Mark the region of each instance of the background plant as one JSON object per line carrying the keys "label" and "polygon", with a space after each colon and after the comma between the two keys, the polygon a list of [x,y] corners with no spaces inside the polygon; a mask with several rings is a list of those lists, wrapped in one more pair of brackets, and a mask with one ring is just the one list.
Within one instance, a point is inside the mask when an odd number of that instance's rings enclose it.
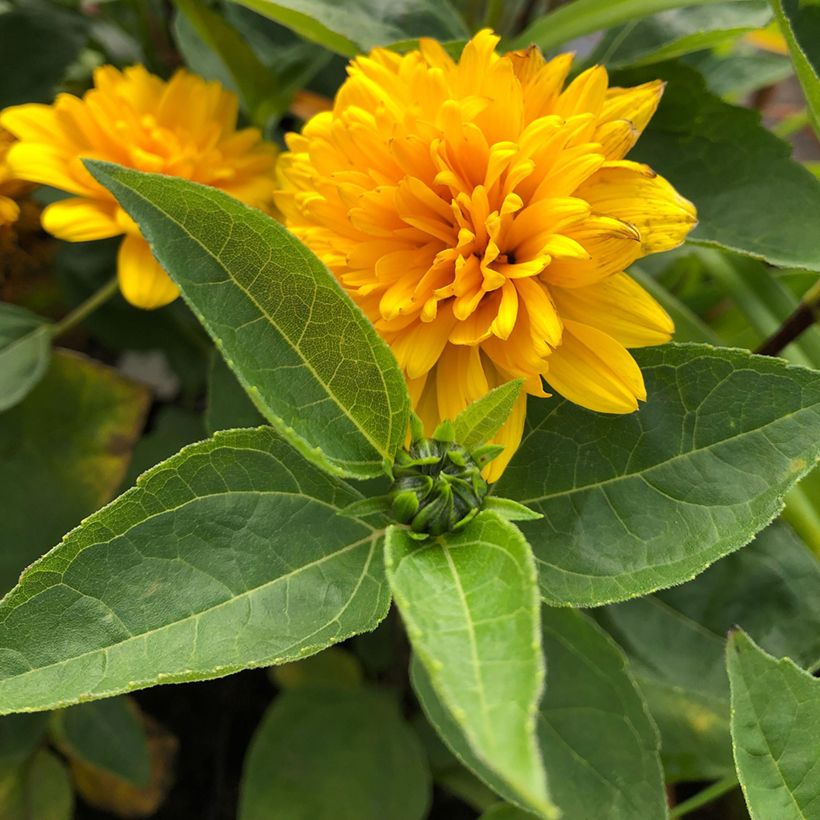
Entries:
{"label": "background plant", "polygon": [[[3,303],[0,318],[0,478],[4,501],[0,579],[0,722],[0,816],[65,818],[95,805],[108,812],[203,816],[194,783],[205,783],[221,817],[393,817],[458,816],[666,817],[688,815],[725,793],[719,816],[810,817],[820,799],[817,771],[820,503],[815,466],[820,445],[820,334],[810,323],[817,310],[818,180],[739,100],[796,71],[807,107],[774,127],[782,134],[816,124],[818,7],[810,2],[627,2],[404,4],[401,15],[374,3],[239,3],[10,4],[0,12],[1,105],[50,100],[57,87],[82,91],[95,64],[141,62],[163,75],[181,63],[238,91],[246,118],[276,140],[316,98],[334,93],[346,58],[377,45],[407,47],[422,34],[459,46],[479,25],[494,25],[512,49],[535,42],[548,52],[605,28],[586,62],[605,61],[623,86],[661,77],[669,83],[661,107],[634,151],[697,205],[700,223],[681,250],[639,263],[629,271],[665,305],[678,324],[677,342],[639,353],[649,399],[638,413],[619,417],[593,413],[556,398],[530,402],[522,445],[479,513],[457,530],[425,539],[397,523],[385,497],[410,418],[404,381],[385,345],[320,262],[275,221],[213,189],[94,162],[88,167],[135,219],[186,300],[143,314],[111,294],[114,250],[108,242],[54,246],[25,219],[3,229]],[[512,382],[473,405],[442,433],[474,454],[505,420],[520,387]],[[760,53],[742,38],[775,19],[786,53]],[[145,712],[180,725],[179,783],[162,809],[177,741]],[[157,684],[207,680],[262,666],[219,683],[132,692]],[[784,326],[774,359],[749,354]],[[247,258],[267,259],[263,276],[248,275]]]}

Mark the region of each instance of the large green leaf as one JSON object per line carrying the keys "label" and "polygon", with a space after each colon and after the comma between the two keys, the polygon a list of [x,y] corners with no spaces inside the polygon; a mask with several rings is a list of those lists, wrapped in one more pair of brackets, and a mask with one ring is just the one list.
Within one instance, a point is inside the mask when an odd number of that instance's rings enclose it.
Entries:
{"label": "large green leaf", "polygon": [[693,344],[671,345],[639,351],[649,400],[636,413],[620,416],[593,413],[563,400],[532,400],[521,446],[496,487],[498,494],[522,502],[544,515],[543,520],[520,524],[534,550],[544,600],[557,605],[592,606],[627,599],[687,581],[719,558],[744,545],[781,510],[783,494],[814,466],[820,455],[820,373],[741,351]]}
{"label": "large green leaf", "polygon": [[553,814],[535,738],[536,711],[543,685],[544,669],[540,649],[539,608],[535,570],[529,547],[515,526],[485,511],[461,530],[420,544],[403,529],[392,525],[386,537],[386,563],[388,578],[414,650],[431,677],[432,685],[463,732],[476,756],[530,806],[548,816]]}
{"label": "large green leaf", "polygon": [[707,91],[702,76],[682,64],[665,63],[619,73],[614,81],[627,86],[658,77],[669,82],[658,110],[629,157],[645,162],[665,177],[697,206],[699,223],[689,241],[726,248],[763,259],[775,265],[820,270],[820,244],[815,239],[816,215],[820,210],[820,181],[790,156],[791,147],[762,126],[758,112],[730,105]]}
{"label": "large green leaf", "polygon": [[378,475],[392,460],[405,435],[409,403],[404,379],[385,343],[321,262],[275,220],[217,190],[180,179],[142,173],[106,163],[87,162],[93,174],[114,193],[141,228],[157,256],[213,338],[260,410],[306,457],[337,473],[363,478]]}
{"label": "large green leaf", "polygon": [[535,20],[512,44],[512,48],[525,48],[531,43],[535,43],[545,51],[561,46],[571,40],[639,18],[676,8],[713,4],[718,0],[617,0],[575,0],[559,7]]}
{"label": "large green leaf", "polygon": [[23,399],[43,376],[47,368],[51,352],[51,338],[48,325],[43,319],[22,308],[7,303],[0,303],[0,411],[8,409]]}
{"label": "large green leaf", "polygon": [[661,730],[663,764],[668,780],[706,780],[726,777],[733,769],[729,723],[729,689],[724,656],[726,633],[738,624],[769,652],[794,657],[801,665],[812,666],[820,659],[820,564],[786,525],[774,522],[747,547],[719,561],[694,581],[659,593],[597,611],[597,617],[629,655],[631,669]]}
{"label": "large green leaf", "polygon": [[787,45],[807,102],[808,108],[816,133],[820,136],[820,4],[812,0],[769,0]]}
{"label": "large green leaf", "polygon": [[267,427],[256,430],[224,432],[188,448],[142,476],[136,487],[71,531],[59,546],[25,572],[20,583],[0,604],[0,713],[53,708],[162,683],[212,678],[245,668],[293,660],[377,625],[390,603],[382,566],[382,533],[359,520],[337,516],[338,509],[361,497],[356,491],[312,465]]}
{"label": "large green leaf", "polygon": [[818,762],[818,732],[820,728],[820,681],[798,667],[788,658],[777,660],[763,651],[744,633],[738,630],[731,635],[727,647],[727,668],[731,686],[732,720],[731,724],[735,759],[739,778],[753,820],[807,820],[820,814],[820,766]]}
{"label": "large green leaf", "polygon": [[16,581],[24,567],[39,557],[67,531],[109,500],[117,490],[127,467],[132,445],[142,427],[149,397],[145,388],[126,379],[113,370],[74,354],[59,351],[53,358],[46,376],[20,404],[0,415],[0,495],[5,513],[0,517],[0,593],[5,593]]}
{"label": "large green leaf", "polygon": [[366,689],[338,689],[323,687],[287,691],[275,700],[257,729],[245,761],[238,820],[349,820],[421,820],[426,817],[430,799],[430,775],[422,748],[409,726],[405,723],[390,694]]}
{"label": "large green leaf", "polygon": [[151,762],[147,740],[137,709],[126,697],[116,697],[79,705],[55,712],[52,719],[52,735],[60,751],[71,759],[77,759],[88,765],[127,782],[137,788],[144,788],[148,786],[151,774]]}
{"label": "large green leaf", "polygon": [[639,19],[609,31],[586,62],[605,64],[609,69],[632,65],[641,65],[669,59],[693,52],[711,48],[751,30],[765,26],[771,18],[771,12],[765,0],[735,0],[694,8],[674,9]]}
{"label": "large green leaf", "polygon": [[735,102],[742,102],[749,94],[766,87],[777,84],[793,74],[792,63],[786,55],[763,51],[750,47],[736,49],[726,56],[712,51],[694,53],[685,57],[684,61],[698,70],[703,76],[709,91]]}
{"label": "large green leaf", "polygon": [[[553,800],[566,818],[597,818],[605,805],[607,820],[649,820],[666,817],[662,772],[658,755],[658,737],[639,690],[630,675],[622,652],[606,634],[584,615],[574,610],[545,608],[542,613],[543,644],[547,665],[547,685],[538,716],[538,738]],[[522,805],[521,795],[498,779],[474,754],[455,721],[436,696],[421,665],[414,662],[412,678],[424,710],[456,756],[508,800]]]}
{"label": "large green leaf", "polygon": [[345,56],[352,56],[375,47],[414,39],[424,36],[444,40],[465,38],[469,34],[464,23],[447,0],[403,0],[399,4],[380,0],[348,0],[344,3],[327,0],[233,0],[289,28],[301,36]]}

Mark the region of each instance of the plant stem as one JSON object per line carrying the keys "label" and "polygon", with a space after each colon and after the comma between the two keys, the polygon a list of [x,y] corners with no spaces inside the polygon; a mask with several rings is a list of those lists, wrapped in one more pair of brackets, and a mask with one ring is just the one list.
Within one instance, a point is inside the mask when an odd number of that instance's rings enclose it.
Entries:
{"label": "plant stem", "polygon": [[671,809],[669,815],[672,819],[681,817],[715,800],[738,786],[738,780],[734,773],[718,781],[681,803]]}
{"label": "plant stem", "polygon": [[756,353],[769,356],[776,356],[805,330],[809,328],[816,321],[820,320],[820,280],[817,281],[804,295],[798,308],[786,319],[778,330],[757,349]]}
{"label": "plant stem", "polygon": [[62,319],[51,327],[51,338],[57,338],[81,323],[111,297],[118,290],[118,282],[116,276],[107,283]]}

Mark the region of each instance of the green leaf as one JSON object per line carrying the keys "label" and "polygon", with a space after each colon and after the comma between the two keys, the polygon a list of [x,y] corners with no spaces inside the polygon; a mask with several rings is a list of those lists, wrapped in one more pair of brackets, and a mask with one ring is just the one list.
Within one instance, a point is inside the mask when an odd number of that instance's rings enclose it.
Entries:
{"label": "green leaf", "polygon": [[519,503],[505,498],[490,496],[484,501],[484,509],[490,510],[508,521],[531,521],[540,519],[542,515]]}
{"label": "green leaf", "polygon": [[74,798],[69,775],[64,765],[57,756],[43,748],[35,754],[32,759],[22,766],[15,769],[0,768],[0,816],[5,820],[70,820],[74,815]]}
{"label": "green leaf", "polygon": [[627,599],[689,580],[716,560],[744,545],[780,511],[784,493],[814,466],[820,454],[820,373],[742,351],[691,344],[670,345],[638,351],[649,399],[635,414],[616,416],[593,413],[561,399],[531,401],[522,444],[496,487],[497,494],[515,499],[544,514],[543,521],[521,523],[521,529],[534,549],[544,601],[557,605],[592,606]]}
{"label": "green leaf", "polygon": [[280,113],[286,109],[288,96],[279,86],[275,77],[261,61],[246,40],[225,21],[224,17],[197,0],[173,0],[180,12],[175,25],[177,35],[182,43],[190,43],[192,37],[198,37],[216,57],[231,81],[230,86],[237,89],[245,109],[254,123],[261,127],[265,126],[270,114]]}
{"label": "green leaf", "polygon": [[51,103],[55,88],[62,79],[68,67],[77,57],[87,38],[87,21],[79,15],[48,6],[40,9],[30,7],[0,12],[0,109],[7,106],[35,102]]}
{"label": "green leaf", "polygon": [[400,3],[387,3],[376,0],[350,0],[343,4],[330,0],[287,0],[276,2],[269,0],[232,0],[291,29],[304,38],[317,43],[344,56],[352,57],[361,51],[368,51],[372,48],[423,37],[447,40],[466,38],[469,33],[463,21],[447,0],[404,0]]}
{"label": "green leaf", "polygon": [[639,18],[676,8],[714,4],[718,0],[617,0],[576,0],[561,6],[537,19],[513,41],[512,48],[525,48],[533,42],[546,52],[574,39]]}
{"label": "green leaf", "polygon": [[253,738],[244,767],[238,820],[269,820],[274,812],[279,820],[421,820],[426,817],[430,799],[430,776],[422,749],[409,726],[404,723],[396,704],[388,694],[366,689],[296,689],[280,695],[266,713]]}
{"label": "green leaf", "polygon": [[732,719],[731,726],[737,771],[752,820],[806,820],[817,815],[820,805],[820,770],[817,753],[818,728],[820,724],[820,681],[798,667],[788,658],[777,660],[763,651],[741,630],[730,635],[727,647],[727,668],[731,686]]}
{"label": "green leaf", "polygon": [[531,807],[548,816],[554,816],[535,739],[536,709],[543,685],[544,670],[540,650],[539,609],[535,572],[529,547],[516,528],[489,512],[482,512],[460,531],[420,543],[396,525],[388,528],[385,548],[387,576],[415,652],[430,675],[433,687],[465,735],[473,753]]}
{"label": "green leaf", "polygon": [[52,718],[52,735],[60,751],[69,758],[79,760],[90,766],[128,782],[136,788],[144,788],[150,783],[151,761],[146,736],[141,724],[137,707],[124,697],[117,697],[79,705],[55,712]]}
{"label": "green leaf", "polygon": [[51,339],[47,321],[22,308],[10,304],[0,303],[0,411],[6,410],[21,401],[42,378],[47,368],[51,353]]}
{"label": "green leaf", "polygon": [[626,651],[633,671],[662,733],[662,757],[667,778],[672,781],[717,780],[734,771],[729,730],[729,686],[725,668],[725,634],[738,624],[769,652],[794,657],[801,665],[812,666],[820,657],[820,565],[787,525],[775,522],[763,532],[749,546],[719,561],[696,579],[681,586],[595,612],[599,620]]}
{"label": "green leaf", "polygon": [[215,350],[209,363],[207,402],[205,413],[205,425],[209,435],[224,429],[246,428],[261,426],[265,421],[219,352]]}
{"label": "green leaf", "polygon": [[302,454],[334,473],[364,478],[380,474],[392,461],[405,436],[409,406],[405,381],[387,346],[324,265],[276,221],[215,189],[176,178],[145,174],[107,163],[87,161],[88,167],[99,181],[111,190],[139,225],[161,263],[179,285],[184,295],[261,411]]}
{"label": "green leaf", "polygon": [[610,69],[633,65],[643,65],[673,58],[696,51],[712,48],[751,30],[763,27],[771,20],[771,12],[765,0],[735,0],[731,2],[722,2],[694,8],[674,9],[638,19],[609,31],[585,62],[603,64]]}
{"label": "green leaf", "polygon": [[725,55],[718,54],[711,51],[692,54],[685,57],[685,62],[699,71],[703,76],[709,91],[719,96],[724,96],[735,102],[741,103],[750,94],[760,89],[777,84],[793,74],[792,64],[787,56],[758,50],[750,47]]}
{"label": "green leaf", "polygon": [[23,401],[0,416],[0,493],[4,509],[14,513],[0,516],[0,592],[5,593],[15,582],[25,566],[40,556],[69,529],[109,500],[115,493],[125,472],[133,443],[142,427],[149,397],[145,388],[124,378],[115,371],[75,354],[57,351],[44,378]]}
{"label": "green leaf", "polygon": [[0,718],[0,770],[16,767],[29,758],[44,738],[48,727],[49,716],[47,712],[38,714],[8,715]]}
{"label": "green leaf", "polygon": [[61,544],[25,572],[19,585],[0,604],[0,713],[54,708],[157,684],[213,678],[245,668],[294,660],[376,626],[388,610],[389,594],[382,567],[382,532],[354,519],[337,517],[337,510],[359,497],[356,491],[307,462],[269,428],[247,431],[229,431],[187,448],[141,477],[136,486],[67,535]]}
{"label": "green leaf", "polygon": [[[553,800],[565,818],[600,817],[601,807],[606,806],[606,820],[652,820],[666,817],[662,772],[658,755],[658,735],[638,689],[628,670],[623,653],[607,635],[583,614],[572,610],[544,608],[542,612],[543,645],[547,664],[547,687],[538,715],[538,740]],[[474,755],[454,720],[438,700],[420,663],[413,663],[412,682],[426,714],[457,757],[478,774],[505,799],[520,806],[521,795],[502,782]]]}
{"label": "green leaf", "polygon": [[810,0],[769,0],[788,48],[806,99],[810,116],[816,133],[820,133],[820,5]]}
{"label": "green leaf", "polygon": [[534,816],[530,813],[522,810],[512,805],[499,803],[490,807],[480,815],[479,820],[527,820]]}
{"label": "green leaf", "polygon": [[520,394],[523,379],[515,379],[491,390],[482,397],[468,405],[453,421],[455,441],[468,449],[472,449],[484,444],[495,435],[507,420]]}
{"label": "green leaf", "polygon": [[820,181],[791,157],[791,147],[762,126],[758,112],[730,105],[707,91],[702,77],[695,71],[679,63],[666,63],[618,73],[615,82],[628,86],[659,77],[668,81],[663,99],[648,128],[630,154],[630,159],[646,162],[697,206],[699,222],[688,241],[725,248],[760,258],[775,265],[820,270],[820,245],[814,240],[815,214],[820,212]]}

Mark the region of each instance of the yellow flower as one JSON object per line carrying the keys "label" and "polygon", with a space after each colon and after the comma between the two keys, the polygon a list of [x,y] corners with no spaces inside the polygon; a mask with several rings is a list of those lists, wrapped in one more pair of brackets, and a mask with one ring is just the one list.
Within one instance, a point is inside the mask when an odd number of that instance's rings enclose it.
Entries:
{"label": "yellow flower", "polygon": [[14,223],[20,215],[20,208],[15,199],[26,191],[29,186],[15,178],[7,161],[8,152],[14,143],[14,139],[10,133],[0,128],[0,226]]}
{"label": "yellow flower", "polygon": [[[626,349],[668,341],[674,325],[662,308],[623,271],[640,256],[678,246],[696,222],[694,207],[645,165],[623,160],[654,112],[664,85],[657,81],[630,89],[610,88],[604,67],[584,71],[562,91],[573,58],[566,54],[546,63],[536,48],[500,56],[494,52],[499,38],[484,30],[470,41],[456,64],[436,41],[422,40],[419,49],[403,55],[380,49],[353,61],[331,111],[314,115],[300,135],[292,134],[278,164],[280,187],[276,200],[289,228],[322,258],[389,343],[406,376],[414,404],[428,432],[494,386],[522,376],[527,394],[545,397],[542,378],[557,392],[589,409],[617,413],[634,411],[645,393],[642,375]],[[521,438],[526,401],[523,395],[497,441],[507,449],[491,467],[488,478],[497,479]]]}
{"label": "yellow flower", "polygon": [[9,152],[8,162],[16,177],[53,187],[74,195],[45,208],[42,219],[45,230],[66,241],[88,241],[125,234],[118,256],[118,277],[122,293],[129,302],[141,308],[155,308],[173,301],[179,290],[155,260],[138,229],[109,192],[93,179],[81,163],[84,158],[102,159],[141,170],[181,177],[216,187],[253,206],[264,208],[271,204],[276,148],[262,140],[258,129],[237,130],[237,98],[220,85],[180,70],[167,83],[138,65],[121,71],[107,65],[94,71],[94,87],[81,98],[61,93],[53,105],[26,104],[9,108],[0,114],[0,123],[20,140]]}

